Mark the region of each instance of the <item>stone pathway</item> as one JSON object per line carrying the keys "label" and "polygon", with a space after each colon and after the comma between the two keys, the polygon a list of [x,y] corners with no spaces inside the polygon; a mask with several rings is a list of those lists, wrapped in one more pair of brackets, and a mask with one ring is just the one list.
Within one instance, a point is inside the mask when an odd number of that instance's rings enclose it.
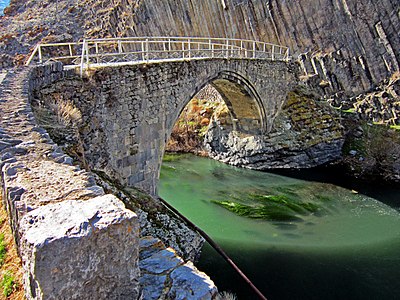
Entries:
{"label": "stone pathway", "polygon": [[213,282],[205,273],[201,272],[190,262],[185,263],[175,252],[172,248],[166,248],[161,240],[151,237],[144,237],[140,239],[139,265],[141,273],[140,283],[142,288],[143,299],[149,300],[156,299],[194,299],[213,299],[217,293],[217,289]]}

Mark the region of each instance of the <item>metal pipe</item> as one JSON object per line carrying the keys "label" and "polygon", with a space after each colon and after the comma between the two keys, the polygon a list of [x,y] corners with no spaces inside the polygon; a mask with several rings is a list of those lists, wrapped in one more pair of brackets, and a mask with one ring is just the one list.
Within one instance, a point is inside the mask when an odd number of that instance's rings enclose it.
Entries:
{"label": "metal pipe", "polygon": [[261,292],[243,272],[225,252],[216,242],[212,240],[212,238],[201,229],[188,219],[184,216],[176,209],[163,199],[159,196],[158,198],[162,203],[165,206],[174,213],[196,231],[215,249],[242,278],[250,287],[257,295],[260,298],[258,299],[267,300],[267,299]]}

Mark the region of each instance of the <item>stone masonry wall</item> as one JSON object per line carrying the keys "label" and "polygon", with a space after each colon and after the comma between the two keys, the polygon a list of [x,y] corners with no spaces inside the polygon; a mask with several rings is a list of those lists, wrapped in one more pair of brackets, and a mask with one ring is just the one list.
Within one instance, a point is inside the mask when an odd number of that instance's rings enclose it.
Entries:
{"label": "stone masonry wall", "polygon": [[92,169],[103,171],[110,176],[117,179],[124,185],[140,187],[151,194],[156,194],[156,190],[163,152],[175,122],[183,108],[202,87],[220,77],[228,71],[233,75],[229,80],[234,81],[242,77],[246,78],[257,92],[265,112],[266,128],[271,128],[275,118],[284,102],[287,93],[295,81],[291,66],[283,62],[275,62],[252,60],[233,60],[215,59],[186,62],[154,63],[150,64],[96,69],[83,81],[79,78],[59,82],[48,89],[42,91],[42,97],[60,90],[66,99],[72,99],[82,112],[84,117],[83,136],[86,147],[85,156]]}
{"label": "stone masonry wall", "polygon": [[97,186],[91,175],[72,164],[72,159],[64,154],[43,129],[36,125],[28,99],[33,89],[62,78],[67,74],[61,72],[62,66],[54,64],[33,69],[22,69],[9,72],[1,83],[0,96],[0,156],[2,193],[23,263],[25,292],[28,299],[105,299],[136,299],[139,295],[139,277],[140,273],[138,264],[139,234],[138,218],[135,213],[126,209],[121,201],[112,195],[106,195],[101,187]]}

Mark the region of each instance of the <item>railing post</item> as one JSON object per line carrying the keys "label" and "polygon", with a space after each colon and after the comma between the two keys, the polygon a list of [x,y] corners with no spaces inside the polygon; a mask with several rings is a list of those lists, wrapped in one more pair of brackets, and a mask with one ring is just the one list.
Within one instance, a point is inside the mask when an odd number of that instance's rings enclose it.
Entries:
{"label": "railing post", "polygon": [[96,41],[95,46],[96,60],[97,63],[99,63],[99,54],[98,56],[99,53],[98,44]]}
{"label": "railing post", "polygon": [[274,61],[275,57],[274,58],[275,49],[275,45],[272,45],[271,59]]}
{"label": "railing post", "polygon": [[185,59],[185,50],[184,41],[182,41],[182,58]]}
{"label": "railing post", "polygon": [[257,42],[253,41],[253,58],[257,57],[256,56],[256,43]]}
{"label": "railing post", "polygon": [[118,40],[118,52],[121,53],[122,53],[122,47],[121,40]]}
{"label": "railing post", "polygon": [[84,62],[85,56],[85,45],[86,41],[84,38],[82,45],[81,61],[80,66],[80,74],[82,78],[83,75]]}
{"label": "railing post", "polygon": [[89,69],[89,51],[88,42],[85,43],[86,59],[87,69]]}
{"label": "railing post", "polygon": [[211,55],[212,53],[211,57],[214,58],[214,44],[211,44]]}
{"label": "railing post", "polygon": [[149,60],[149,39],[146,39],[146,61],[148,64]]}
{"label": "railing post", "polygon": [[38,48],[39,62],[40,63],[42,63],[42,58],[41,45],[39,44]]}
{"label": "railing post", "polygon": [[188,56],[190,60],[191,57],[191,41],[189,37],[188,42]]}
{"label": "railing post", "polygon": [[230,40],[226,39],[226,58],[230,57],[229,56],[229,41]]}
{"label": "railing post", "polygon": [[146,60],[145,59],[145,48],[144,41],[142,41],[141,44],[141,52],[142,56],[141,54],[142,58],[142,61]]}

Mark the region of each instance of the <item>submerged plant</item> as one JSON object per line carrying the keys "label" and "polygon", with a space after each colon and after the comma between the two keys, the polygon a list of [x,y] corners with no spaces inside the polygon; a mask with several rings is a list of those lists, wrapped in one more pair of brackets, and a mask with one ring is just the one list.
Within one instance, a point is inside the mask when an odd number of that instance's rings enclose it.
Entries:
{"label": "submerged plant", "polygon": [[324,211],[320,205],[310,202],[303,202],[296,199],[292,199],[285,195],[270,195],[250,194],[246,200],[250,200],[250,203],[243,204],[243,199],[232,198],[234,200],[226,201],[221,201],[213,200],[212,202],[240,216],[258,219],[262,219],[272,221],[302,221],[301,216],[305,216],[316,213],[324,213]]}

